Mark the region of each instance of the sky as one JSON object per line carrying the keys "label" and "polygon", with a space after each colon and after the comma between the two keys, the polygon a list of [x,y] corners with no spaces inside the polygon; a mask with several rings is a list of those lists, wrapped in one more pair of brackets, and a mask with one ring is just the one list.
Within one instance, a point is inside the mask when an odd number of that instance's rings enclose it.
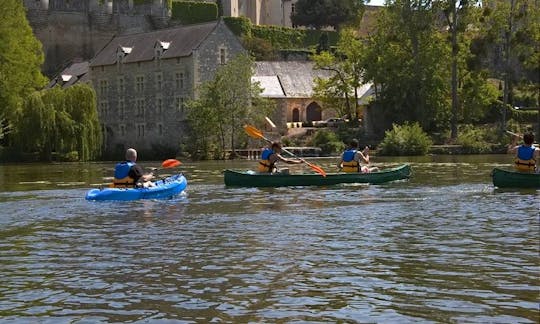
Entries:
{"label": "sky", "polygon": [[383,5],[385,0],[370,0],[370,3],[369,1],[368,5],[375,6],[381,6]]}

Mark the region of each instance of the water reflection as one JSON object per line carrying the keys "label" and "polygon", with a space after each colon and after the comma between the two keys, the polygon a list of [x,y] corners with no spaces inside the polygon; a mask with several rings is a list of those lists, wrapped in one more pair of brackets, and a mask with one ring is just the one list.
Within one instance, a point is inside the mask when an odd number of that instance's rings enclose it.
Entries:
{"label": "water reflection", "polygon": [[[228,322],[232,323],[259,322],[465,322],[470,323],[503,322],[536,323],[538,318],[539,260],[538,233],[539,191],[495,190],[489,182],[489,169],[502,161],[474,162],[462,158],[455,164],[450,161],[412,161],[414,173],[411,180],[376,186],[364,185],[294,188],[225,188],[220,171],[235,164],[223,162],[194,164],[183,169],[189,181],[187,193],[174,199],[127,202],[86,202],[83,197],[89,185],[106,176],[107,164],[90,164],[90,171],[69,170],[40,178],[38,173],[1,184],[6,190],[0,193],[0,314],[2,320],[20,322]],[[31,179],[55,184],[85,182],[84,186],[26,189],[19,182]],[[31,171],[13,166],[9,173],[17,174]],[[320,160],[320,164],[329,169],[334,161]],[[252,161],[237,163],[247,169]],[[379,161],[398,164],[402,161]]]}

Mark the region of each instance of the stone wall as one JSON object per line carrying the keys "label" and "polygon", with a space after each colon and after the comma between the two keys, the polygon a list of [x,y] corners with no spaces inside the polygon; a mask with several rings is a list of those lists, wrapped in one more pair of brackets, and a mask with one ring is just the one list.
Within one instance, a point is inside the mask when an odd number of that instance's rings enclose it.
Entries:
{"label": "stone wall", "polygon": [[128,33],[145,32],[169,26],[170,19],[165,0],[154,0],[150,3],[134,4],[132,0],[104,0],[102,4],[97,0],[24,0],[24,4],[27,9],[27,17],[36,37],[41,41],[45,55],[45,62],[42,70],[47,76],[51,77],[57,74],[75,58],[90,60],[114,35]]}

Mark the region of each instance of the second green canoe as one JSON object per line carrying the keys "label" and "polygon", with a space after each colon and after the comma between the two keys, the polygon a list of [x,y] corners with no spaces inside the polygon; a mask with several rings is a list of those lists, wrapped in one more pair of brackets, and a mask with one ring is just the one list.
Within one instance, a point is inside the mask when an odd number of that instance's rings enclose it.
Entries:
{"label": "second green canoe", "polygon": [[224,170],[224,180],[226,186],[259,187],[301,186],[319,186],[332,185],[344,183],[362,183],[379,184],[397,180],[408,179],[411,174],[411,166],[406,164],[398,167],[382,170],[378,172],[366,173],[330,173],[325,177],[318,174],[262,174],[251,171],[244,171]]}
{"label": "second green canoe", "polygon": [[500,169],[495,167],[492,172],[492,178],[494,186],[501,188],[540,188],[540,173],[526,173],[514,171]]}

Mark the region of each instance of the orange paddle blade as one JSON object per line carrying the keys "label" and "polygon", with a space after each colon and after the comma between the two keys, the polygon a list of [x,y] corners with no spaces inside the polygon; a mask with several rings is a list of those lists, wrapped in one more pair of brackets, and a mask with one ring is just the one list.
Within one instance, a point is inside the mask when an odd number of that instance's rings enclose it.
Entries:
{"label": "orange paddle blade", "polygon": [[176,167],[181,165],[181,162],[179,160],[173,159],[168,159],[162,162],[162,167],[165,168],[171,168]]}
{"label": "orange paddle blade", "polygon": [[322,168],[318,166],[308,162],[304,160],[305,163],[316,172],[323,176],[324,177],[326,177],[326,173]]}
{"label": "orange paddle blade", "polygon": [[244,125],[244,129],[245,131],[249,136],[254,138],[265,139],[264,136],[260,130],[251,125]]}

